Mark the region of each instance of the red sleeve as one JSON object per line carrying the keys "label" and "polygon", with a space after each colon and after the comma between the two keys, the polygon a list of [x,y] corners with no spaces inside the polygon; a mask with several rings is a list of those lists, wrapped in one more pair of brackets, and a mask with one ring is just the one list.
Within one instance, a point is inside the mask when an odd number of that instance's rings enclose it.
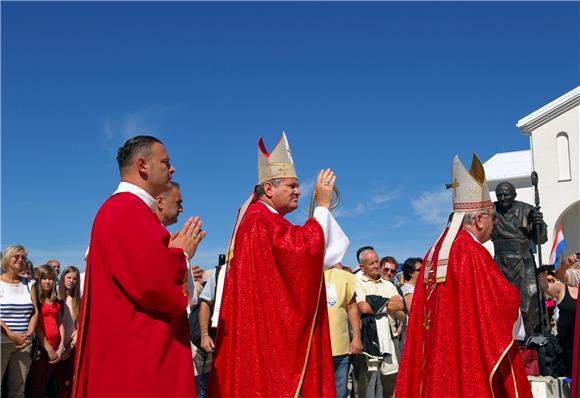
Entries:
{"label": "red sleeve", "polygon": [[296,226],[289,223],[279,223],[272,237],[273,250],[279,255],[283,256],[301,254],[314,257],[319,257],[324,255],[324,236],[320,224],[314,219],[309,219],[304,226]]}
{"label": "red sleeve", "polygon": [[130,194],[120,194],[110,199],[110,205],[103,209],[103,212],[95,223],[94,235],[96,247],[91,246],[90,255],[95,250],[97,255],[102,257],[103,263],[109,270],[116,285],[138,306],[161,312],[182,313],[187,307],[186,275],[187,269],[185,257],[181,249],[168,248],[169,234],[159,221],[156,215],[138,198]]}

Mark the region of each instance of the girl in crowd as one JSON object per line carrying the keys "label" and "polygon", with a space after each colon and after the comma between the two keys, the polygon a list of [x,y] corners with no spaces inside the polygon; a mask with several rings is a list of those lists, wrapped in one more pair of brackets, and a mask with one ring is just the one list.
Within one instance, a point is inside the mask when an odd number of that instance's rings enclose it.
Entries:
{"label": "girl in crowd", "polygon": [[33,287],[23,281],[19,274],[22,270],[23,263],[26,261],[27,251],[22,245],[8,246],[1,260],[2,275],[0,275],[0,315],[1,337],[1,379],[6,382],[7,396],[12,397],[24,397],[25,389],[25,382],[32,362],[31,353],[31,346],[33,334],[36,327],[38,317],[35,298]]}
{"label": "girl in crowd", "polygon": [[77,330],[79,310],[81,301],[80,288],[80,272],[75,266],[70,266],[65,268],[59,281],[58,292],[58,298],[64,303],[63,322],[65,333],[65,351],[58,364],[55,370],[55,380],[56,394],[57,398],[67,398],[71,396],[73,379],[75,355],[75,350],[77,339]]}
{"label": "girl in crowd", "polygon": [[47,264],[38,267],[35,273],[39,307],[39,312],[38,325],[36,331],[37,336],[40,341],[43,348],[40,359],[33,362],[28,379],[26,393],[29,398],[41,398],[45,396],[45,391],[56,364],[58,362],[64,351],[65,329],[62,321],[63,313],[62,304],[57,298],[55,279],[56,279],[56,271]]}

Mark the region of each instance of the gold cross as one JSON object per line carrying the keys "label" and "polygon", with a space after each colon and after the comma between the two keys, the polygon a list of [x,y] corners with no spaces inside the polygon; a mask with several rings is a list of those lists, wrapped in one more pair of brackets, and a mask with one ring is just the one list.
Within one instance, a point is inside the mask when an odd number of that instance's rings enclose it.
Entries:
{"label": "gold cross", "polygon": [[429,313],[426,313],[425,316],[423,324],[423,326],[425,330],[429,330],[430,324]]}
{"label": "gold cross", "polygon": [[458,178],[454,178],[454,180],[451,186],[453,189],[453,196],[456,197],[457,195],[457,189],[459,186],[460,185],[457,179]]}
{"label": "gold cross", "polygon": [[278,171],[284,175],[286,175],[287,174],[289,169],[287,165],[285,164],[279,168]]}

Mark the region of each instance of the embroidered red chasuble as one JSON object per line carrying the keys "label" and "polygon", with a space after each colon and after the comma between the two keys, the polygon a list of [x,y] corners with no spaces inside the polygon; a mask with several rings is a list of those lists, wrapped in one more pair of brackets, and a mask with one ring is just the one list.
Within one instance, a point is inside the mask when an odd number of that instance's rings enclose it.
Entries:
{"label": "embroidered red chasuble", "polygon": [[85,287],[81,311],[73,393],[75,397],[196,397],[196,391],[186,312],[187,294],[184,285],[187,269],[185,258],[182,249],[168,248],[170,236],[155,214],[141,199],[131,193],[119,193],[108,199],[100,209],[94,221],[86,270]]}
{"label": "embroidered red chasuble", "polygon": [[[436,272],[432,266],[427,286],[423,281],[426,267],[422,267],[414,294],[408,329],[395,391],[396,398],[441,397],[486,397],[505,398],[510,397],[531,398],[531,390],[513,338],[513,328],[519,313],[519,291],[506,280],[486,249],[465,230],[460,230],[451,248],[445,282],[437,284],[435,278]],[[444,236],[435,247],[432,264],[436,264]]]}
{"label": "embroidered red chasuble", "polygon": [[279,214],[273,213],[259,200],[249,206],[236,234],[234,253],[226,279],[217,334],[214,367],[211,372],[208,392],[210,397],[295,397],[299,391],[302,397],[335,397],[334,374],[327,313],[326,294],[322,271],[324,252],[324,238],[321,226],[313,219],[308,220],[304,226],[294,226]]}

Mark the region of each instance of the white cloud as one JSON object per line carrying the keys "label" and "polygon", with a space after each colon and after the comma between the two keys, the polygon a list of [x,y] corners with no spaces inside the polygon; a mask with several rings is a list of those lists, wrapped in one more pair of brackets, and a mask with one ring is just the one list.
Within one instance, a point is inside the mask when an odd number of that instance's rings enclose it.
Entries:
{"label": "white cloud", "polygon": [[401,196],[403,192],[399,191],[394,191],[392,192],[373,196],[369,199],[369,203],[374,206],[386,204],[388,202]]}
{"label": "white cloud", "polygon": [[451,210],[451,192],[446,190],[445,191],[429,192],[423,192],[419,198],[412,200],[412,205],[416,213],[425,224],[432,224],[441,225],[445,223]]}
{"label": "white cloud", "polygon": [[357,202],[357,204],[354,208],[346,209],[342,208],[344,207],[339,207],[333,210],[333,214],[335,218],[342,218],[355,217],[360,215],[364,213],[366,209],[365,205],[363,203]]}
{"label": "white cloud", "polygon": [[396,223],[392,225],[388,225],[387,227],[389,230],[393,230],[398,228],[405,224],[406,224],[406,219],[405,219],[401,217],[401,219],[400,217]]}
{"label": "white cloud", "polygon": [[105,137],[109,142],[117,137],[124,139],[140,134],[151,134],[155,135],[155,132],[161,129],[163,119],[167,117],[167,113],[183,108],[179,105],[173,105],[153,104],[140,109],[128,112],[120,117],[116,117],[109,115],[105,120],[103,132]]}

